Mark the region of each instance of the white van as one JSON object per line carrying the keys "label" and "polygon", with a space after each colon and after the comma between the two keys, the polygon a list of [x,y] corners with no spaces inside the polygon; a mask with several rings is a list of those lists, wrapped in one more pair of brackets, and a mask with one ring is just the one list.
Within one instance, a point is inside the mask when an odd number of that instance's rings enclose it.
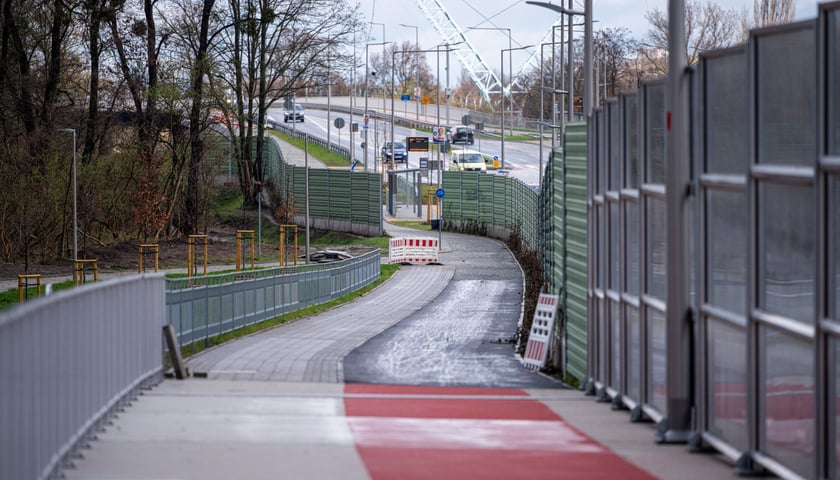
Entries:
{"label": "white van", "polygon": [[475,171],[486,172],[486,166],[483,155],[480,152],[472,150],[454,150],[451,152],[450,171]]}

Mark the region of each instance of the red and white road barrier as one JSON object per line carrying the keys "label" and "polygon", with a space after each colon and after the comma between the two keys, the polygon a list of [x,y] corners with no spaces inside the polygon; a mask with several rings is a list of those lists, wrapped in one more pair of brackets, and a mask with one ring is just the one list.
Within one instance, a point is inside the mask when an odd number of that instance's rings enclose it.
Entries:
{"label": "red and white road barrier", "polygon": [[549,342],[555,320],[558,301],[560,297],[556,295],[540,294],[535,311],[525,352],[522,360],[526,368],[533,370],[538,370],[544,367],[549,347]]}
{"label": "red and white road barrier", "polygon": [[439,244],[438,239],[429,237],[402,237],[389,239],[389,263],[393,264],[398,263],[421,264],[438,263],[438,256]]}

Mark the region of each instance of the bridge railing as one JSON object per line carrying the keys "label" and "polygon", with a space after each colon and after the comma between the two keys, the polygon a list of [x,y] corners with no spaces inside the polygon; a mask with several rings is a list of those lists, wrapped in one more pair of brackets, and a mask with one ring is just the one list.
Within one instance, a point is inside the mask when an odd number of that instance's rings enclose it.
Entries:
{"label": "bridge railing", "polygon": [[173,325],[181,345],[208,340],[212,337],[313,305],[327,302],[364,287],[379,278],[381,253],[378,249],[355,258],[328,264],[312,264],[295,267],[281,267],[259,270],[211,275],[196,278],[167,280],[166,291],[166,312],[167,322]]}
{"label": "bridge railing", "polygon": [[146,274],[119,278],[64,291],[0,312],[0,453],[0,479],[48,479],[81,442],[117,407],[136,390],[157,381],[162,371],[162,349],[161,329],[164,324],[164,274]]}

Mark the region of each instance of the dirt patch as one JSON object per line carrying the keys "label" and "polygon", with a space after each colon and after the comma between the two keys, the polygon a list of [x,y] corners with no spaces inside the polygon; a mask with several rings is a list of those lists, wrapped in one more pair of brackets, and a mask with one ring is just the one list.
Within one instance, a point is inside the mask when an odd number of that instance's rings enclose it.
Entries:
{"label": "dirt patch", "polygon": [[[79,258],[96,259],[98,271],[102,273],[121,272],[137,272],[140,259],[138,241],[127,241],[107,246],[90,246],[80,253]],[[220,224],[208,230],[208,244],[207,253],[209,266],[233,266],[236,262],[236,226]],[[45,277],[73,276],[73,262],[69,259],[52,259],[46,261],[30,262],[27,269],[25,263],[0,263],[0,280],[17,280],[17,275],[25,273],[40,274]],[[158,255],[159,269],[164,270],[186,268],[188,260],[188,239],[173,239],[158,242]],[[371,251],[372,247],[360,246],[349,247],[345,246],[320,246],[310,248],[310,257],[314,252],[327,249],[343,251],[355,256]],[[269,244],[264,241],[261,250],[263,262],[279,262],[279,244]],[[154,267],[154,256],[150,254],[144,258],[145,268],[151,271]],[[203,244],[196,247],[197,262],[203,263]],[[316,240],[323,232],[310,231],[310,241]],[[305,255],[305,248],[299,244],[298,255]],[[250,249],[246,246],[245,254],[250,261]],[[287,251],[287,255],[291,255],[291,251]]]}

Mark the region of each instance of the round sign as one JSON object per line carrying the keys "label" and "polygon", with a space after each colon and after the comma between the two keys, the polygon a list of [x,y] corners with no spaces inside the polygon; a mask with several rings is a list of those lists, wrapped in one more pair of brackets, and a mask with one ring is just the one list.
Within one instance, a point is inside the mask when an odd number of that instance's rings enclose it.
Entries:
{"label": "round sign", "polygon": [[366,146],[366,142],[361,142],[360,147],[362,149],[366,149],[367,145]]}
{"label": "round sign", "polygon": [[463,125],[470,125],[471,121],[471,119],[470,115],[463,115],[461,120]]}
{"label": "round sign", "polygon": [[345,120],[342,118],[339,117],[334,120],[334,126],[339,129],[343,128],[345,125]]}
{"label": "round sign", "polygon": [[438,188],[436,191],[436,197],[441,199],[444,198],[445,192],[443,188]]}

